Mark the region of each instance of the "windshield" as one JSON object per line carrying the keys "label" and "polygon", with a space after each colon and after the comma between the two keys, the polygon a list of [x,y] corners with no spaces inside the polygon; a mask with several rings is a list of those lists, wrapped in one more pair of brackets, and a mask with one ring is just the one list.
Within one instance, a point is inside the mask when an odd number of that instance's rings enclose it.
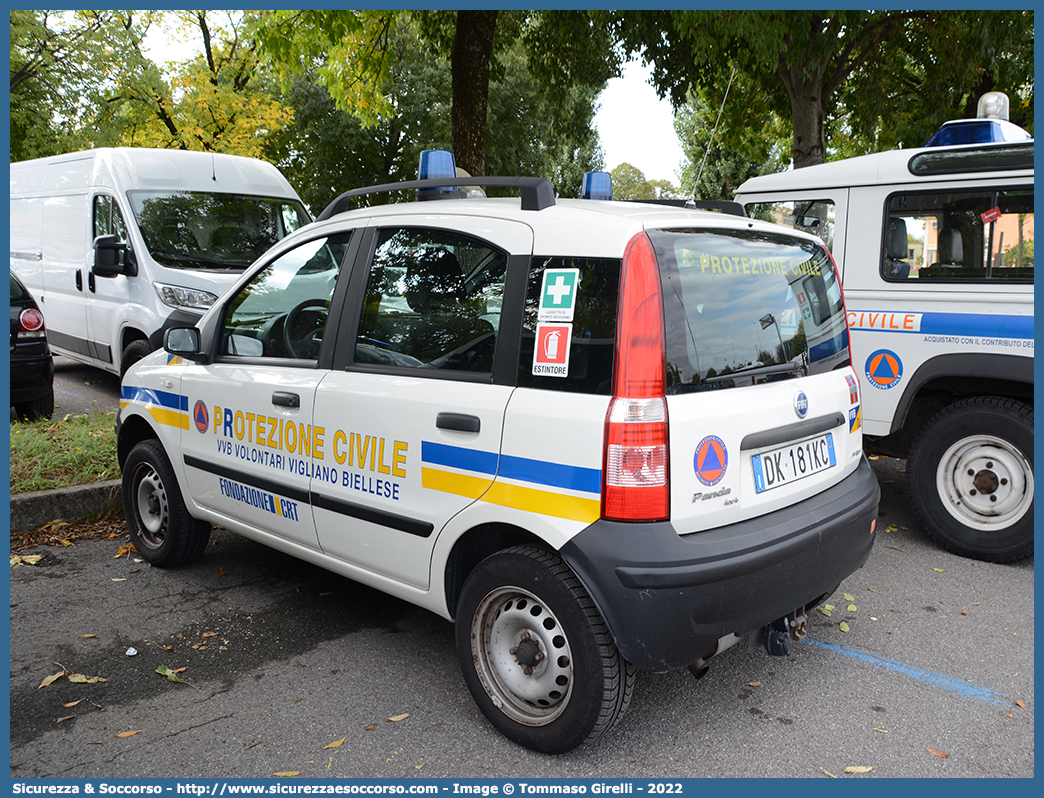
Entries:
{"label": "windshield", "polygon": [[149,252],[159,264],[173,268],[241,271],[282,238],[310,221],[302,204],[294,199],[197,192],[157,192],[135,191],[129,193],[132,208]]}
{"label": "windshield", "polygon": [[804,376],[848,365],[848,335],[839,281],[826,249],[816,243],[784,234],[747,231],[660,230],[648,232],[655,246],[663,283],[667,345],[668,393],[724,389]]}

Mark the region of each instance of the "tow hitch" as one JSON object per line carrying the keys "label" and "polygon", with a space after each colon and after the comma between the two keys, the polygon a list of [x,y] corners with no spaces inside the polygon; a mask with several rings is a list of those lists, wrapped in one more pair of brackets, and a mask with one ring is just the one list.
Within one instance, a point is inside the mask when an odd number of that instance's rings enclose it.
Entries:
{"label": "tow hitch", "polygon": [[803,610],[793,612],[772,622],[760,631],[764,637],[764,644],[768,653],[773,656],[786,656],[790,654],[792,641],[804,639],[807,634],[807,617]]}

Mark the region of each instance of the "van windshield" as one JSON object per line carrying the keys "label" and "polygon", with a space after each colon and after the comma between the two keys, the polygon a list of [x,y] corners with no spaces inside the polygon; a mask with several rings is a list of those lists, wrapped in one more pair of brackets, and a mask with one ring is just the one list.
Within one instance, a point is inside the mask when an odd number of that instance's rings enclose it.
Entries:
{"label": "van windshield", "polygon": [[795,378],[846,366],[849,362],[847,325],[838,277],[826,250],[817,243],[774,232],[684,230],[649,230],[660,267],[664,298],[668,393],[718,390]]}
{"label": "van windshield", "polygon": [[241,271],[282,238],[311,220],[302,204],[294,199],[200,192],[165,192],[131,191],[129,198],[142,235],[153,259],[162,265],[173,268]]}

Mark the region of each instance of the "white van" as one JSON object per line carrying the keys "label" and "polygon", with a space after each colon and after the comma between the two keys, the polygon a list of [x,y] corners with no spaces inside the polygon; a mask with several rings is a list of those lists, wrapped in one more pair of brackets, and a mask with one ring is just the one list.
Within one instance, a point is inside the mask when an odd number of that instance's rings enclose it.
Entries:
{"label": "white van", "polygon": [[10,164],[11,269],[38,300],[46,316],[50,346],[58,354],[122,375],[131,364],[161,345],[163,330],[172,325],[192,325],[249,264],[281,238],[311,220],[295,191],[273,165],[255,159],[202,152],[124,148],[105,148]]}
{"label": "white van", "polygon": [[[907,459],[908,490],[919,519],[931,537],[958,554],[999,562],[1019,560],[1033,553],[1034,175],[1032,138],[1025,141],[930,147],[879,153],[747,180],[736,197],[750,216],[768,219],[818,235],[831,251],[841,273],[851,335],[852,360],[861,380],[863,441],[869,451]],[[968,120],[943,127],[953,141],[956,131],[971,132],[986,120]]]}

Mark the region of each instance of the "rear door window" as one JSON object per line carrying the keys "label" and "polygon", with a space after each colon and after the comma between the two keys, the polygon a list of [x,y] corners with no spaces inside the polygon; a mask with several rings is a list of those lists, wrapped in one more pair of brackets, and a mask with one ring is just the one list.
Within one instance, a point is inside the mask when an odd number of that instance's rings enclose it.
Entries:
{"label": "rear door window", "polygon": [[660,263],[667,341],[667,372],[668,394],[729,389],[824,372],[848,364],[848,335],[839,280],[829,255],[820,244],[775,232],[684,229],[648,231]]}
{"label": "rear door window", "polygon": [[621,260],[608,258],[534,257],[529,273],[524,309],[518,376],[518,386],[585,394],[610,395],[612,387],[615,339]]}

